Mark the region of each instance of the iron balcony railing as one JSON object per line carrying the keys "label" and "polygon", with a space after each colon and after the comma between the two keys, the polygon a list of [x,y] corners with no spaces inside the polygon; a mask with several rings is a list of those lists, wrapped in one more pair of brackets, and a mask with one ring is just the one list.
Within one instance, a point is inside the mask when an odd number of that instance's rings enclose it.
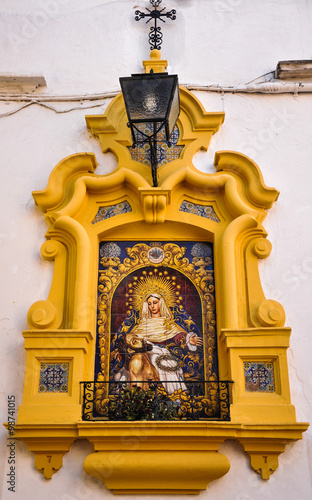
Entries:
{"label": "iron balcony railing", "polygon": [[149,381],[145,382],[131,382],[101,381],[97,382],[87,381],[81,382],[82,390],[82,419],[86,421],[97,420],[113,420],[117,421],[138,420],[213,420],[230,421],[230,387],[233,381],[207,380],[185,381],[186,390],[179,389],[170,394],[166,391],[166,384],[177,383],[168,381],[164,382]]}

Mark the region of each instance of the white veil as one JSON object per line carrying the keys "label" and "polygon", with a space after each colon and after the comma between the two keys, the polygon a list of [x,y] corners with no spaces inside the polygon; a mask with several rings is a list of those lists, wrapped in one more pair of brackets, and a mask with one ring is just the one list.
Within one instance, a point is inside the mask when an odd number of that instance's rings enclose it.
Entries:
{"label": "white veil", "polygon": [[147,319],[152,317],[151,312],[148,306],[148,302],[147,302],[150,297],[153,297],[158,299],[160,304],[160,314],[162,318],[167,318],[171,319],[171,314],[169,309],[165,301],[161,295],[156,293],[150,293],[146,298],[143,303],[141,317],[143,319]]}

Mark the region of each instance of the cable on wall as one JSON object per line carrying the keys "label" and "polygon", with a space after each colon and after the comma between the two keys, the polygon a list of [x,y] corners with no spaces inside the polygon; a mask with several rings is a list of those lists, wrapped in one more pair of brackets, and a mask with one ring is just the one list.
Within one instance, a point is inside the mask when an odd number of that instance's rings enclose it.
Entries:
{"label": "cable on wall", "polygon": [[[11,116],[28,107],[33,105],[37,105],[53,111],[58,114],[67,113],[78,110],[85,109],[90,109],[102,106],[103,102],[96,104],[91,104],[92,101],[104,101],[112,98],[118,95],[121,91],[112,91],[108,93],[76,95],[69,96],[53,95],[6,94],[0,94],[0,102],[16,102],[25,103],[16,109],[5,113],[0,113],[0,118]],[[189,84],[181,85],[191,91],[203,91],[224,94],[224,93],[271,94],[292,94],[296,96],[301,93],[312,93],[312,82],[285,82],[268,80],[256,82],[263,77],[259,77],[246,84],[233,86],[211,85],[204,86],[193,84]],[[61,110],[52,105],[52,103],[61,103],[80,102],[82,105]]]}

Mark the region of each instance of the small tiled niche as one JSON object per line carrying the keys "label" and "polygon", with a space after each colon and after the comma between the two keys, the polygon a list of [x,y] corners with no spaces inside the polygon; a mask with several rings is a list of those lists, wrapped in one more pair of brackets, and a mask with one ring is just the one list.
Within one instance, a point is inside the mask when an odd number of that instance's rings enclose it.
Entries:
{"label": "small tiled niche", "polygon": [[215,222],[219,223],[221,222],[219,218],[217,216],[215,212],[213,207],[211,205],[207,205],[197,204],[184,200],[181,205],[179,209],[179,211],[180,211],[200,216],[211,220]]}
{"label": "small tiled niche", "polygon": [[245,388],[246,392],[272,393],[276,392],[276,388],[274,370],[274,365],[273,361],[262,361],[246,360],[243,361],[245,382]]}
{"label": "small tiled niche", "polygon": [[[158,135],[159,138],[157,142],[157,164],[160,166],[164,165],[179,158],[184,146],[178,145],[179,137],[180,134],[177,126],[175,126],[170,141],[170,145],[167,144],[165,134],[165,130],[160,131]],[[150,165],[151,159],[150,147],[145,141],[147,136],[154,132],[153,123],[145,123],[143,124],[137,124],[136,141],[136,146],[134,149],[132,146],[128,147],[132,158],[134,160],[147,165]]]}
{"label": "small tiled niche", "polygon": [[111,218],[115,216],[124,214],[132,212],[132,209],[128,201],[125,200],[121,202],[120,203],[108,206],[100,206],[97,213],[94,218],[90,223],[95,224],[104,220]]}
{"label": "small tiled niche", "polygon": [[60,362],[58,361],[54,362],[42,361],[40,363],[39,388],[38,393],[68,393],[68,389],[69,375],[70,365],[69,361]]}

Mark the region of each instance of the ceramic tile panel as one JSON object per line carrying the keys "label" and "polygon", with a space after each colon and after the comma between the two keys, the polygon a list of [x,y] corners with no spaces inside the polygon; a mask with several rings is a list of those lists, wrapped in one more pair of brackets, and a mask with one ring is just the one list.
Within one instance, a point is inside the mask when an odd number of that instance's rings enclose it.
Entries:
{"label": "ceramic tile panel", "polygon": [[94,224],[118,215],[126,214],[127,213],[132,212],[132,209],[130,205],[126,200],[122,202],[115,205],[107,206],[103,206],[99,207],[98,211],[91,223]]}
{"label": "ceramic tile panel", "polygon": [[272,362],[266,362],[244,361],[244,365],[245,387],[247,392],[275,392],[274,366]]}
{"label": "ceramic tile panel", "polygon": [[41,363],[40,366],[39,393],[47,392],[60,393],[67,393],[68,391],[69,362],[63,363]]}
{"label": "ceramic tile panel", "polygon": [[183,212],[184,212],[196,215],[209,219],[215,222],[219,223],[221,222],[219,218],[217,216],[212,206],[207,206],[199,204],[195,204],[184,200],[181,205],[179,210]]}
{"label": "ceramic tile panel", "polygon": [[[98,315],[95,379],[103,376],[105,380],[116,381],[129,379],[129,358],[121,347],[121,340],[131,341],[135,338],[143,341],[139,351],[143,353],[144,347],[161,381],[176,380],[171,390],[186,389],[185,382],[200,380],[212,375],[218,378],[214,287],[213,247],[211,242],[143,242],[129,241],[107,242],[100,242],[99,257]],[[209,283],[209,295],[204,283]],[[158,316],[153,313],[153,306],[157,309]],[[209,353],[204,351],[204,345],[209,348]],[[207,280],[201,280],[205,274]]]}
{"label": "ceramic tile panel", "polygon": [[[174,160],[178,159],[184,146],[178,146],[177,143],[179,139],[179,130],[177,126],[175,126],[170,140],[171,146],[168,146],[165,140],[165,134],[164,129],[158,133],[157,152],[157,161],[158,165],[163,165]],[[129,147],[132,159],[150,166],[151,162],[151,157],[149,144],[143,144],[138,141],[146,140],[144,134],[148,136],[153,132],[153,124],[138,124],[142,132],[141,134],[137,133],[137,140],[138,142],[135,147]]]}

